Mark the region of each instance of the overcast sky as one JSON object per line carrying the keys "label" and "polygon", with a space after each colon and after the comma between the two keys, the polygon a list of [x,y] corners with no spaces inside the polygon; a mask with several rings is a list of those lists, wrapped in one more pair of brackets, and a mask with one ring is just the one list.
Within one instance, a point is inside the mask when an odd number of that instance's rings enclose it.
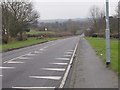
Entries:
{"label": "overcast sky", "polygon": [[[34,0],[33,4],[36,11],[37,10],[40,14],[40,18],[41,20],[52,19],[63,19],[78,18],[88,18],[89,16],[89,10],[91,6],[96,5],[100,7],[101,9],[105,9],[105,0]],[[110,2],[110,15],[114,15],[115,13],[116,7],[117,9],[117,4],[119,0],[109,0]]]}

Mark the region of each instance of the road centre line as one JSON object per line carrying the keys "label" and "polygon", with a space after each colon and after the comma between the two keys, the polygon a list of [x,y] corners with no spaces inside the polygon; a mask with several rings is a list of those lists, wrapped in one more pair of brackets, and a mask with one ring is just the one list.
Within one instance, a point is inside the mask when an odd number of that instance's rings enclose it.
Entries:
{"label": "road centre line", "polygon": [[29,76],[29,78],[42,79],[49,79],[56,80],[60,80],[61,78],[61,76]]}

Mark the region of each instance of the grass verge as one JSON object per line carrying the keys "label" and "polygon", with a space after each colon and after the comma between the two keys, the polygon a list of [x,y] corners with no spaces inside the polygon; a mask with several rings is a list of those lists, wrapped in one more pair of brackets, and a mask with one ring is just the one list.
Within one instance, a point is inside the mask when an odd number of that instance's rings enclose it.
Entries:
{"label": "grass verge", "polygon": [[32,38],[28,38],[28,40],[22,41],[15,41],[7,44],[3,44],[2,46],[2,50],[1,51],[3,52],[15,49],[24,47],[32,45],[41,43],[53,40],[56,40],[58,38],[50,38],[40,39]]}
{"label": "grass verge", "polygon": [[[88,37],[86,38],[88,41],[92,46],[95,50],[97,54],[98,55],[102,58],[105,63],[106,57],[106,43],[104,38],[96,38]],[[110,49],[111,57],[110,55],[111,61],[110,68],[116,72],[118,72],[116,73],[120,72],[120,69],[118,69],[118,40],[114,39],[111,39],[110,42]]]}

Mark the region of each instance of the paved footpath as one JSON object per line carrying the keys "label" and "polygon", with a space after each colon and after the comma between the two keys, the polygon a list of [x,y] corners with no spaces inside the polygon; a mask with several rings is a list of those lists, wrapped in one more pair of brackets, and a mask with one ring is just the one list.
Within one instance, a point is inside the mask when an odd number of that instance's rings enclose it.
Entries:
{"label": "paved footpath", "polygon": [[116,75],[113,71],[109,70],[98,56],[96,56],[95,52],[91,46],[89,44],[84,38],[81,38],[78,46],[77,56],[75,60],[73,65],[71,79],[69,83],[69,88],[118,88],[118,78],[117,73]]}

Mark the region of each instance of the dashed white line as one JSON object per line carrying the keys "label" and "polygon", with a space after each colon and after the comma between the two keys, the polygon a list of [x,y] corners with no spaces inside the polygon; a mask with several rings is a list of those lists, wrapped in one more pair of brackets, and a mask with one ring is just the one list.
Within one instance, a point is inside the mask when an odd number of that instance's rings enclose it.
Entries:
{"label": "dashed white line", "polygon": [[71,60],[68,58],[56,58],[54,59],[63,60]]}
{"label": "dashed white line", "polygon": [[51,64],[62,65],[67,65],[69,63],[49,63]]}
{"label": "dashed white line", "polygon": [[56,87],[13,87],[11,88],[23,89],[52,89],[53,88],[54,89]]}
{"label": "dashed white line", "polygon": [[1,78],[3,75],[0,75]]}
{"label": "dashed white line", "polygon": [[56,80],[60,80],[61,78],[61,76],[29,76],[29,78],[33,78],[40,79],[49,79]]}
{"label": "dashed white line", "polygon": [[41,68],[42,70],[46,70],[57,71],[65,71],[65,69],[61,68]]}

